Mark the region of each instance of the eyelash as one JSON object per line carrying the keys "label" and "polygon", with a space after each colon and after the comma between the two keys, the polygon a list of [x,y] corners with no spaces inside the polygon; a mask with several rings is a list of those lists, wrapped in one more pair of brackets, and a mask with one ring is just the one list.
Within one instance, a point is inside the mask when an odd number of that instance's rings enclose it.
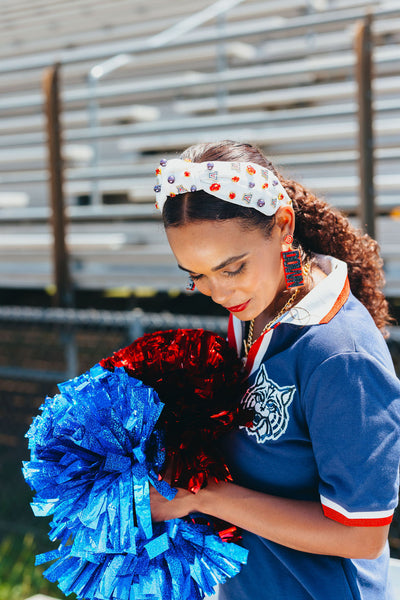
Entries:
{"label": "eyelash", "polygon": [[[242,263],[239,268],[235,271],[229,272],[231,271],[226,271],[223,273],[229,277],[233,277],[239,274],[243,271],[245,267],[245,263]],[[190,276],[193,281],[197,281],[203,277],[203,275],[190,275]]]}
{"label": "eyelash", "polygon": [[243,271],[245,267],[245,263],[242,263],[236,271],[234,271],[228,272],[230,271],[225,272],[226,275],[231,277],[235,276],[239,274]]}

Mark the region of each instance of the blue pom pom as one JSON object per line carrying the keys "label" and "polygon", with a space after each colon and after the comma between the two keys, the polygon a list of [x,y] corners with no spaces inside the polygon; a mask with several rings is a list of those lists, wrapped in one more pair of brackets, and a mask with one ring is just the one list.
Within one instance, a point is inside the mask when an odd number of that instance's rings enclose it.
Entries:
{"label": "blue pom pom", "polygon": [[[24,476],[36,493],[32,506],[35,516],[53,515],[51,535],[64,523],[70,533],[93,551],[104,553],[115,553],[134,548],[138,537],[152,538],[152,527],[149,506],[149,481],[158,486],[158,473],[163,462],[160,436],[153,436],[153,431],[163,407],[155,391],[134,378],[128,376],[123,369],[116,369],[114,374],[97,364],[87,373],[59,385],[60,394],[51,399],[47,398],[42,408],[42,414],[35,419],[27,434],[32,460],[23,465]],[[137,508],[137,524],[134,519],[133,505]],[[157,487],[161,493],[166,490],[165,484]],[[174,495],[168,485],[168,496]]]}
{"label": "blue pom pom", "polygon": [[[87,553],[85,558],[76,556],[73,546],[62,547],[58,551],[58,560],[45,571],[44,575],[51,581],[57,581],[60,588],[65,594],[74,593],[80,598],[95,600],[140,600],[147,598],[162,600],[191,600],[213,594],[218,583],[224,583],[227,579],[236,575],[247,559],[247,551],[234,544],[226,544],[206,526],[178,519],[164,523],[155,524],[153,538],[140,544],[134,553],[108,554],[102,556],[100,562],[98,555]],[[55,553],[49,553],[48,560],[55,558]]]}
{"label": "blue pom pom", "polygon": [[97,600],[138,600],[151,598],[162,600],[191,600],[212,593],[215,585],[235,575],[247,559],[247,551],[234,544],[223,543],[210,527],[182,519],[153,524],[151,520],[149,489],[150,484],[169,500],[177,493],[164,481],[159,481],[159,473],[164,464],[163,435],[155,426],[164,406],[153,389],[131,377],[120,367],[111,372],[96,364],[89,372],[59,385],[59,393],[53,398],[46,398],[39,416],[35,418],[28,432],[31,460],[23,465],[24,476],[36,494],[31,506],[36,516],[52,516],[49,538],[60,542],[58,549],[37,557],[37,564],[57,559],[44,574],[51,581],[56,581],[64,594],[75,593],[78,599]]}

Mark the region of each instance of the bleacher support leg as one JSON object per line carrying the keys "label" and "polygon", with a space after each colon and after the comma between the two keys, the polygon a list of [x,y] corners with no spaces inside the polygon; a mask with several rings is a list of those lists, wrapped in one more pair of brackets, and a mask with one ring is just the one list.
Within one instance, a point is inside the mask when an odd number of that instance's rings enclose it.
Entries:
{"label": "bleacher support leg", "polygon": [[373,127],[372,86],[372,57],[371,14],[368,14],[364,20],[357,25],[355,38],[356,66],[358,113],[358,131],[360,196],[360,216],[361,226],[371,237],[375,238],[375,203],[374,180],[374,150]]}
{"label": "bleacher support leg", "polygon": [[43,78],[43,89],[45,97],[45,110],[47,122],[48,164],[50,191],[51,215],[51,223],[53,234],[53,255],[54,275],[56,291],[54,298],[54,305],[61,307],[68,307],[73,305],[73,295],[69,269],[68,253],[65,238],[66,222],[64,202],[62,148],[60,115],[59,80],[59,65],[57,64],[45,70]]}

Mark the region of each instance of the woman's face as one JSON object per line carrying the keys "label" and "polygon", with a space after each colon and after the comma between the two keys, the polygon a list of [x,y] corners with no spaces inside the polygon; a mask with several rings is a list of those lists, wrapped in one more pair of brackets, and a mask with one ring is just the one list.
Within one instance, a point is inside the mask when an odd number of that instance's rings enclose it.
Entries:
{"label": "woman's face", "polygon": [[180,268],[188,272],[193,279],[199,292],[203,293],[244,321],[255,318],[270,307],[278,293],[285,289],[285,282],[280,254],[283,248],[283,238],[285,233],[281,226],[275,225],[272,230],[271,235],[267,238],[261,229],[245,229],[237,218],[223,221],[200,221],[177,227],[169,227],[166,231],[170,245]]}

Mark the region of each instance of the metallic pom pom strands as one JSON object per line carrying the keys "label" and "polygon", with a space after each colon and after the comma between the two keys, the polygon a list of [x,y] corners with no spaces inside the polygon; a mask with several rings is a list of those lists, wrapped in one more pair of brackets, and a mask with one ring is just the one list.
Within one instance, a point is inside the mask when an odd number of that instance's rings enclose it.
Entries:
{"label": "metallic pom pom strands", "polygon": [[[233,530],[210,519],[195,516],[156,523],[152,523],[149,490],[150,482],[166,499],[172,499],[176,492],[161,476],[166,456],[169,422],[175,427],[170,437],[176,440],[176,414],[165,415],[167,408],[176,398],[179,385],[171,384],[171,400],[164,404],[154,389],[126,372],[126,359],[130,354],[131,346],[122,350],[125,366],[114,366],[114,356],[104,360],[108,367],[97,364],[90,371],[59,385],[60,393],[46,400],[28,432],[31,460],[23,465],[25,479],[36,493],[32,506],[37,517],[52,515],[50,541],[57,541],[57,548],[36,557],[36,565],[52,562],[43,575],[58,586],[65,596],[74,593],[78,600],[190,600],[212,594],[216,585],[236,575],[247,560],[248,551],[234,543]],[[200,384],[211,398],[207,404],[204,394],[198,397],[196,407],[208,405],[204,415],[210,445],[217,433],[238,426],[238,404],[234,394],[221,393],[229,384],[233,390],[242,378],[236,355],[226,364],[232,350],[210,332],[192,330],[188,333],[179,331],[159,332],[137,341],[130,365],[141,365],[148,371],[150,356],[154,366],[160,367],[159,342],[167,334],[163,372],[168,381],[172,356],[178,355],[176,364],[182,365],[182,356],[187,360],[186,372],[194,389]],[[213,460],[207,444],[201,447],[205,450],[194,460],[191,443],[204,443],[205,435],[188,436],[195,412],[188,416],[192,402],[182,412],[182,436],[176,443],[174,458],[180,451],[184,439],[187,446],[185,467],[191,465],[189,486],[206,484],[208,477],[215,478],[224,466],[217,449]],[[197,379],[188,374],[199,368],[197,356],[187,351],[187,346],[198,351],[204,360],[206,348],[210,351],[204,366],[208,376]],[[188,478],[188,468],[182,468],[181,479]],[[183,380],[178,374],[176,381],[182,386]],[[186,342],[182,349],[177,340]],[[227,410],[221,412],[221,401]],[[159,369],[153,378],[159,379]],[[169,386],[163,385],[164,395]]]}
{"label": "metallic pom pom strands", "polygon": [[273,172],[254,163],[244,162],[229,162],[221,161],[194,163],[179,159],[162,160],[156,170],[157,182],[154,188],[156,195],[156,207],[162,210],[167,197],[172,197],[190,191],[192,192],[202,190],[220,199],[242,206],[253,208],[268,216],[274,214],[280,206],[291,204],[291,199]]}

